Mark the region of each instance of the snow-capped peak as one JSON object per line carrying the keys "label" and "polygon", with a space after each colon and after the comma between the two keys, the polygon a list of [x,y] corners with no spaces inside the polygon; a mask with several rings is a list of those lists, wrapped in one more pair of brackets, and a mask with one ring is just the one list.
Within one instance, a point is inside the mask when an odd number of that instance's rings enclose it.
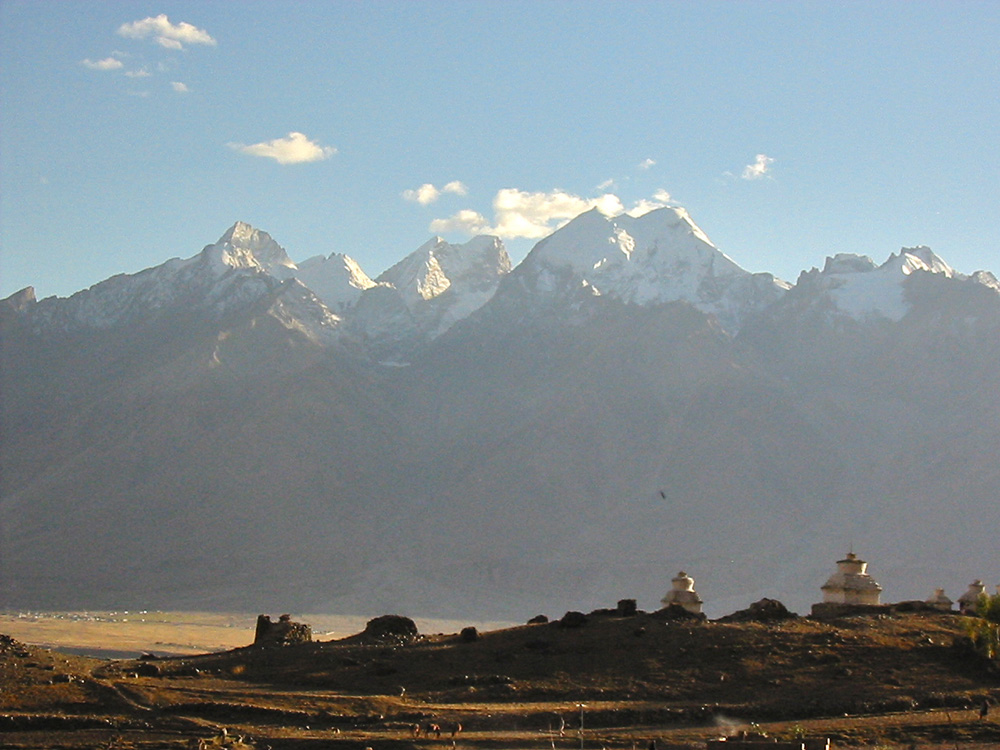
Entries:
{"label": "snow-capped peak", "polygon": [[201,307],[217,315],[262,299],[276,290],[280,283],[294,274],[295,266],[283,249],[265,232],[260,231],[243,222],[236,222],[216,243],[206,246],[199,254],[185,259],[173,258],[157,266],[132,274],[116,275],[66,299],[52,298],[39,302],[33,314],[36,326],[54,325],[63,329],[88,328],[103,329],[157,317],[164,311],[178,306],[188,309]]}
{"label": "snow-capped peak", "polygon": [[376,286],[376,282],[369,277],[355,260],[346,254],[332,253],[329,257],[315,256],[299,264],[294,276],[316,294],[332,310],[342,310],[357,303],[363,291]]}
{"label": "snow-capped peak", "polygon": [[384,361],[405,362],[417,342],[435,339],[460,320],[466,318],[492,298],[501,280],[511,270],[511,262],[502,242],[494,236],[478,236],[463,244],[452,245],[439,237],[432,238],[376,278],[375,285],[362,293],[349,324],[367,340],[373,343]]}
{"label": "snow-capped peak", "polygon": [[729,329],[735,330],[746,313],[778,298],[790,286],[768,274],[750,274],[714,246],[707,236],[693,221],[685,209],[678,207],[665,207],[634,217],[624,214],[610,218],[595,209],[582,214],[536,245],[524,262],[518,276],[533,277],[532,286],[541,291],[587,287],[594,295],[607,296],[633,304],[646,305],[683,301],[714,315]]}
{"label": "snow-capped peak", "polygon": [[501,277],[510,271],[511,265],[507,252],[499,238],[492,236],[480,235],[463,244],[457,245],[450,244],[440,237],[433,237],[412,253],[377,277],[376,281],[390,284],[397,289],[408,307],[437,298],[460,280],[464,292],[469,286],[480,290],[487,286],[491,295]]}
{"label": "snow-capped peak", "polygon": [[832,257],[827,257],[825,263],[823,270],[823,274],[834,274],[857,273],[874,270],[878,267],[873,260],[867,256],[849,253],[839,253]]}
{"label": "snow-capped peak", "polygon": [[947,278],[965,279],[964,275],[958,273],[928,247],[920,246],[912,248],[902,248],[899,253],[891,254],[883,264],[877,265],[867,256],[843,253],[827,258],[822,271],[813,270],[802,274],[797,286],[814,293],[819,293],[839,312],[857,320],[875,317],[899,321],[911,309],[905,293],[905,282],[915,273],[937,274]]}
{"label": "snow-capped peak", "polygon": [[296,267],[285,251],[270,235],[243,222],[238,221],[213,245],[206,247],[203,252],[211,259],[217,271],[223,272],[228,268],[260,268],[276,278],[284,280],[294,275]]}
{"label": "snow-capped peak", "polygon": [[912,248],[904,248],[897,254],[892,254],[882,266],[896,269],[904,275],[908,275],[915,271],[924,271],[941,274],[949,278],[956,277],[956,272],[927,246],[919,246]]}

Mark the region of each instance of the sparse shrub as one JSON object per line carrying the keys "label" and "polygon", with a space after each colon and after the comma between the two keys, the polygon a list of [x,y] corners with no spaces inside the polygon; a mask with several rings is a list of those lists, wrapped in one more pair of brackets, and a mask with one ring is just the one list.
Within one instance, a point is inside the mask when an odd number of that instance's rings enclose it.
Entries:
{"label": "sparse shrub", "polygon": [[991,622],[1000,624],[1000,593],[990,596],[985,594],[981,595],[977,603],[977,614],[981,617]]}
{"label": "sparse shrub", "polygon": [[990,595],[982,594],[978,601],[976,611],[978,617],[970,621],[967,627],[969,637],[976,651],[986,658],[992,661],[1000,661],[1000,594]]}
{"label": "sparse shrub", "polygon": [[473,626],[469,626],[462,629],[460,633],[460,639],[464,642],[475,642],[480,638],[477,629]]}

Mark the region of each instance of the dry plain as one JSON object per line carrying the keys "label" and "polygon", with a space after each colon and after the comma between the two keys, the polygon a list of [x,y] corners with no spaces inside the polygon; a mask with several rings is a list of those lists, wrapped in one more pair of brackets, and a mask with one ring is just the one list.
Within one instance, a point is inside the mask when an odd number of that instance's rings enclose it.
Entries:
{"label": "dry plain", "polygon": [[[126,658],[136,657],[145,652],[163,656],[177,656],[222,651],[248,645],[253,642],[256,614],[247,613],[121,610],[115,611],[41,612],[0,612],[0,633],[9,635],[24,643],[79,654]],[[338,639],[362,631],[369,617],[358,615],[296,614],[294,619],[311,624],[316,640]],[[493,630],[511,626],[513,623],[495,621],[474,623],[444,619],[416,618],[420,632],[431,633],[455,632],[462,627],[472,624],[482,630]]]}

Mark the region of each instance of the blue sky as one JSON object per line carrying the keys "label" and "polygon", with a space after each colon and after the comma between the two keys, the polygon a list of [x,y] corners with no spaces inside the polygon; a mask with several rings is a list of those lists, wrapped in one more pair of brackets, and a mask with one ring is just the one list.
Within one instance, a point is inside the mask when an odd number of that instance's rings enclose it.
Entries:
{"label": "blue sky", "polygon": [[1000,5],[994,2],[320,2],[5,2],[0,10],[0,297],[31,283],[40,296],[69,294],[113,275],[192,255],[240,219],[269,232],[297,262],[316,254],[348,253],[373,277],[435,234],[460,242],[476,231],[501,233],[515,261],[573,212],[595,204],[629,210],[669,200],[684,206],[717,246],[750,271],[770,271],[790,281],[836,252],[858,252],[880,261],[903,246],[927,244],[960,271],[1000,270]]}

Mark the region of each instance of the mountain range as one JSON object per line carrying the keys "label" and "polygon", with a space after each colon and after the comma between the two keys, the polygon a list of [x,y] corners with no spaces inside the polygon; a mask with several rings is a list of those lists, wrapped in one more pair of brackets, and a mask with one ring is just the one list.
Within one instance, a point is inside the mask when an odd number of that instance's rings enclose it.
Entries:
{"label": "mountain range", "polygon": [[66,298],[36,299],[30,287],[0,302],[0,471],[0,608],[100,608],[284,610],[505,618],[607,606],[626,596],[654,609],[679,569],[694,576],[709,613],[723,614],[767,595],[806,610],[838,559],[851,548],[867,559],[888,600],[925,598],[942,585],[956,598],[972,578],[1000,579],[995,537],[1000,523],[1000,284],[991,272],[959,273],[926,247],[904,248],[879,265],[863,255],[839,254],[791,282],[745,270],[716,248],[683,208],[666,207],[635,217],[586,212],[544,239],[514,268],[500,239],[482,235],[458,246],[435,237],[374,279],[347,255],[316,256],[297,264],[269,234],[239,222],[197,255],[108,280]]}

